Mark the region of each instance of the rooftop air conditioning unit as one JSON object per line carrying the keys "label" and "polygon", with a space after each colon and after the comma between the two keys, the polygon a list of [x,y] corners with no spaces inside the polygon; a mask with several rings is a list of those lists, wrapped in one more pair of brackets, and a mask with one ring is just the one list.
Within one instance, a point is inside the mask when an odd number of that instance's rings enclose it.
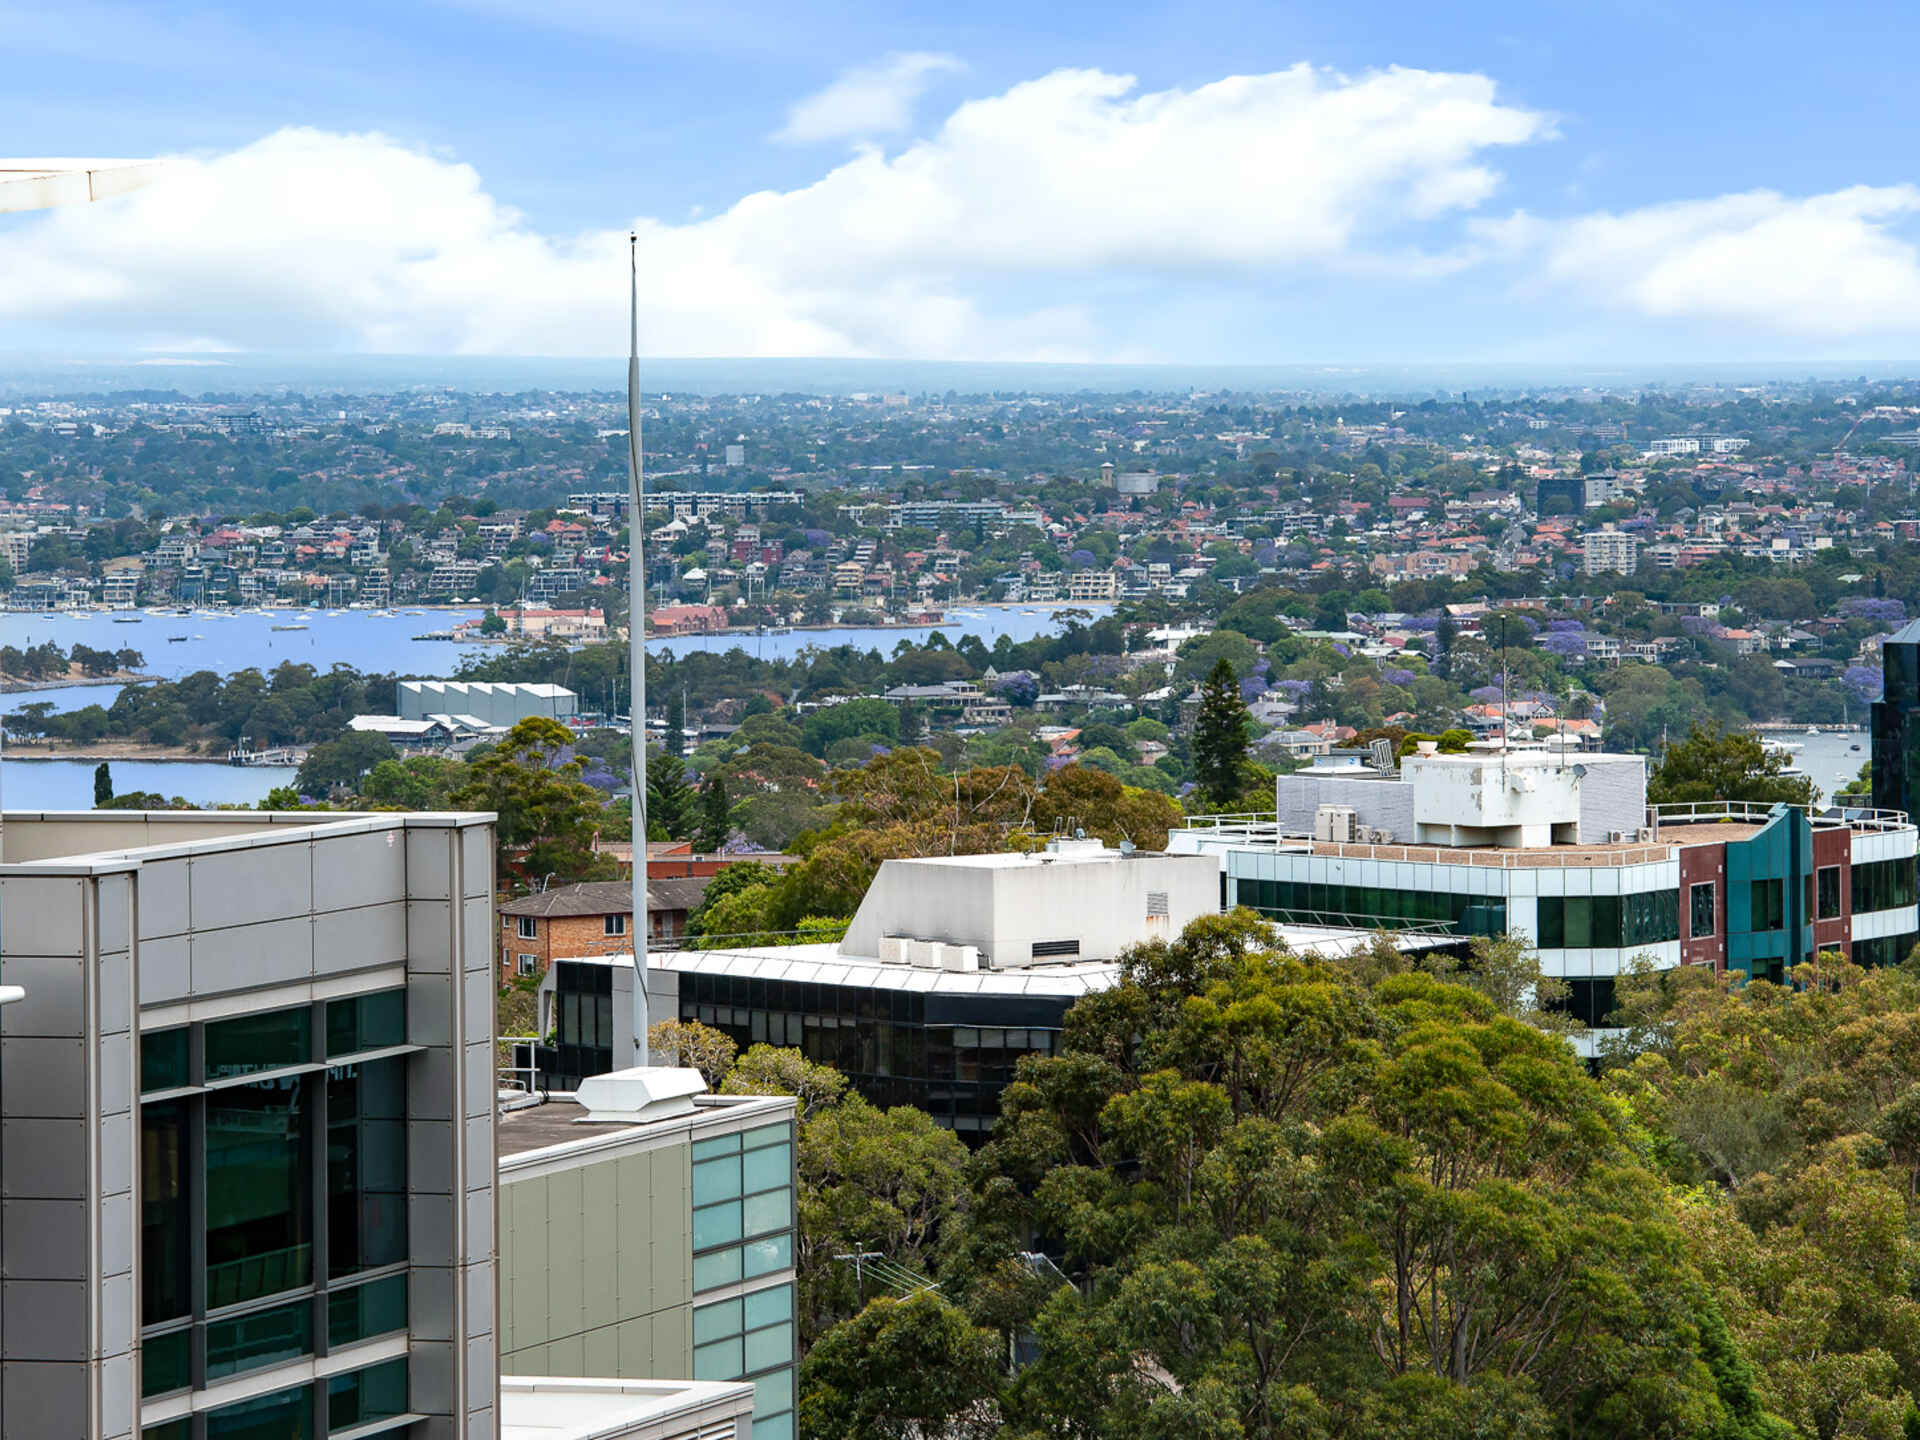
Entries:
{"label": "rooftop air conditioning unit", "polygon": [[896,964],[907,963],[909,941],[904,937],[882,937],[879,943],[879,958],[883,963]]}
{"label": "rooftop air conditioning unit", "polygon": [[1635,834],[1639,843],[1652,843],[1656,837],[1656,833],[1654,827],[1640,827]]}
{"label": "rooftop air conditioning unit", "polygon": [[1357,812],[1350,806],[1322,805],[1317,808],[1315,816],[1315,838],[1320,841],[1332,843],[1353,843],[1358,837],[1358,823]]}
{"label": "rooftop air conditioning unit", "polygon": [[1633,837],[1633,832],[1618,830],[1608,832],[1609,843],[1628,843]]}

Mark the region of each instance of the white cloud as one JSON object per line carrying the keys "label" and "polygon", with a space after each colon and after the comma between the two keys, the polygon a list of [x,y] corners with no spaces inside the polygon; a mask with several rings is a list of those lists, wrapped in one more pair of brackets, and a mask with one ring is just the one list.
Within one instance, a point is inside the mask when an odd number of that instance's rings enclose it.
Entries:
{"label": "white cloud", "polygon": [[1597,305],[1623,308],[1656,320],[1718,323],[1749,331],[1815,340],[1920,332],[1920,251],[1895,231],[1897,223],[1920,212],[1920,187],[1856,187],[1799,199],[1764,190],[1550,222],[1521,217],[1487,231],[1510,256],[1536,255],[1541,279]]}
{"label": "white cloud", "polygon": [[[1109,352],[1115,294],[1149,306],[1192,274],[1255,294],[1263,280],[1344,265],[1417,266],[1424,227],[1475,209],[1499,184],[1487,152],[1549,136],[1547,117],[1500,103],[1488,78],[1393,69],[1350,78],[1304,67],[1140,95],[1130,77],[1066,69],[958,107],[936,133],[890,157],[865,149],[802,189],[751,193],[721,213],[681,223],[642,219],[644,337],[652,353],[693,356],[886,355],[934,358],[1097,358]],[[475,170],[378,136],[287,130],[219,158],[176,161],[167,182],[111,205],[59,213],[0,232],[0,322],[89,340],[279,350],[323,349],[423,353],[618,354],[624,347],[625,229],[552,237],[488,194]]]}
{"label": "white cloud", "polygon": [[807,144],[839,139],[862,139],[903,132],[910,127],[914,105],[938,75],[961,72],[965,65],[954,56],[927,51],[892,54],[874,63],[850,68],[824,89],[791,106],[785,124],[772,138],[785,144]]}

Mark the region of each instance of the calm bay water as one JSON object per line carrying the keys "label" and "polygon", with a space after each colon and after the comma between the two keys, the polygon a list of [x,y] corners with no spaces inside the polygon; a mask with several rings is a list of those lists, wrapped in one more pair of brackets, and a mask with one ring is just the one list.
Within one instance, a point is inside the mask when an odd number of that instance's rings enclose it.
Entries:
{"label": "calm bay water", "polygon": [[[152,790],[170,799],[179,796],[201,806],[258,803],[273,787],[291,783],[298,771],[290,767],[238,767],[206,762],[117,760],[109,763],[116,794]],[[92,809],[95,760],[9,759],[0,768],[0,803],[9,811]]]}
{"label": "calm bay water", "polygon": [[[224,674],[251,667],[269,671],[286,661],[325,669],[344,662],[364,672],[433,678],[451,677],[465,659],[497,653],[497,647],[415,639],[484,613],[474,608],[386,613],[360,611],[203,612],[182,616],[123,611],[124,624],[106,613],[0,614],[0,645],[84,644],[100,650],[130,647],[145,655],[144,672],[173,680],[205,669]],[[761,660],[790,659],[809,648],[848,644],[889,653],[903,640],[924,641],[936,628],[952,642],[972,633],[990,647],[1003,634],[1018,642],[1054,631],[1060,611],[1043,607],[983,607],[952,609],[939,627],[843,628],[764,635],[734,633],[661,638],[648,643],[654,653],[727,652],[736,648]],[[117,791],[151,790],[203,804],[254,803],[295,772],[270,768],[243,769],[199,762],[113,762]],[[22,760],[5,764],[3,804],[14,809],[90,808],[94,761]],[[5,712],[42,701],[63,712],[91,705],[111,706],[121,686],[64,686],[0,696]],[[1112,606],[1075,606],[1100,616]],[[295,623],[305,630],[275,630]]]}

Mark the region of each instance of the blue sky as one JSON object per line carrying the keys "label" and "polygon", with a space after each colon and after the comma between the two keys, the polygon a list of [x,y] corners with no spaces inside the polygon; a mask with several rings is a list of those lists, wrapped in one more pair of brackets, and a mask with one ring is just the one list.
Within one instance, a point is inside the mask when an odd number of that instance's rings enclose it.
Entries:
{"label": "blue sky", "polygon": [[450,0],[424,5],[16,4],[0,0],[10,82],[0,94],[0,155],[181,155],[178,178],[114,206],[0,223],[0,321],[21,346],[601,353],[617,346],[618,242],[637,219],[646,239],[650,347],[664,352],[1353,363],[1401,360],[1920,360],[1919,202],[1903,56],[1920,40],[1917,7],[1688,4],[923,4]]}

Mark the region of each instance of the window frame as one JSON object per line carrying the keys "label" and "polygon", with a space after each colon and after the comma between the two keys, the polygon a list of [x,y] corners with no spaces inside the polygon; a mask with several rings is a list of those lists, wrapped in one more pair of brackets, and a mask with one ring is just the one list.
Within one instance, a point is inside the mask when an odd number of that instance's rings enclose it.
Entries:
{"label": "window frame", "polygon": [[[1845,911],[1845,897],[1843,891],[1842,871],[1843,867],[1837,864],[1817,867],[1814,877],[1815,901],[1815,919],[1822,921],[1841,920]],[[1831,911],[1828,907],[1828,882],[1831,878]]]}
{"label": "window frame", "polygon": [[[1712,938],[1718,934],[1718,904],[1717,881],[1689,882],[1688,938],[1694,940]],[[1695,923],[1698,918],[1696,899],[1703,890],[1707,893],[1707,929],[1703,931],[1697,928]]]}
{"label": "window frame", "polygon": [[516,915],[516,938],[524,940],[534,940],[538,938],[538,917],[530,915]]}
{"label": "window frame", "polygon": [[608,938],[624,938],[628,932],[628,915],[624,913],[612,913],[603,916],[603,937]]}
{"label": "window frame", "polygon": [[528,977],[536,974],[538,970],[539,958],[537,954],[525,952],[516,952],[516,974],[522,977]]}

